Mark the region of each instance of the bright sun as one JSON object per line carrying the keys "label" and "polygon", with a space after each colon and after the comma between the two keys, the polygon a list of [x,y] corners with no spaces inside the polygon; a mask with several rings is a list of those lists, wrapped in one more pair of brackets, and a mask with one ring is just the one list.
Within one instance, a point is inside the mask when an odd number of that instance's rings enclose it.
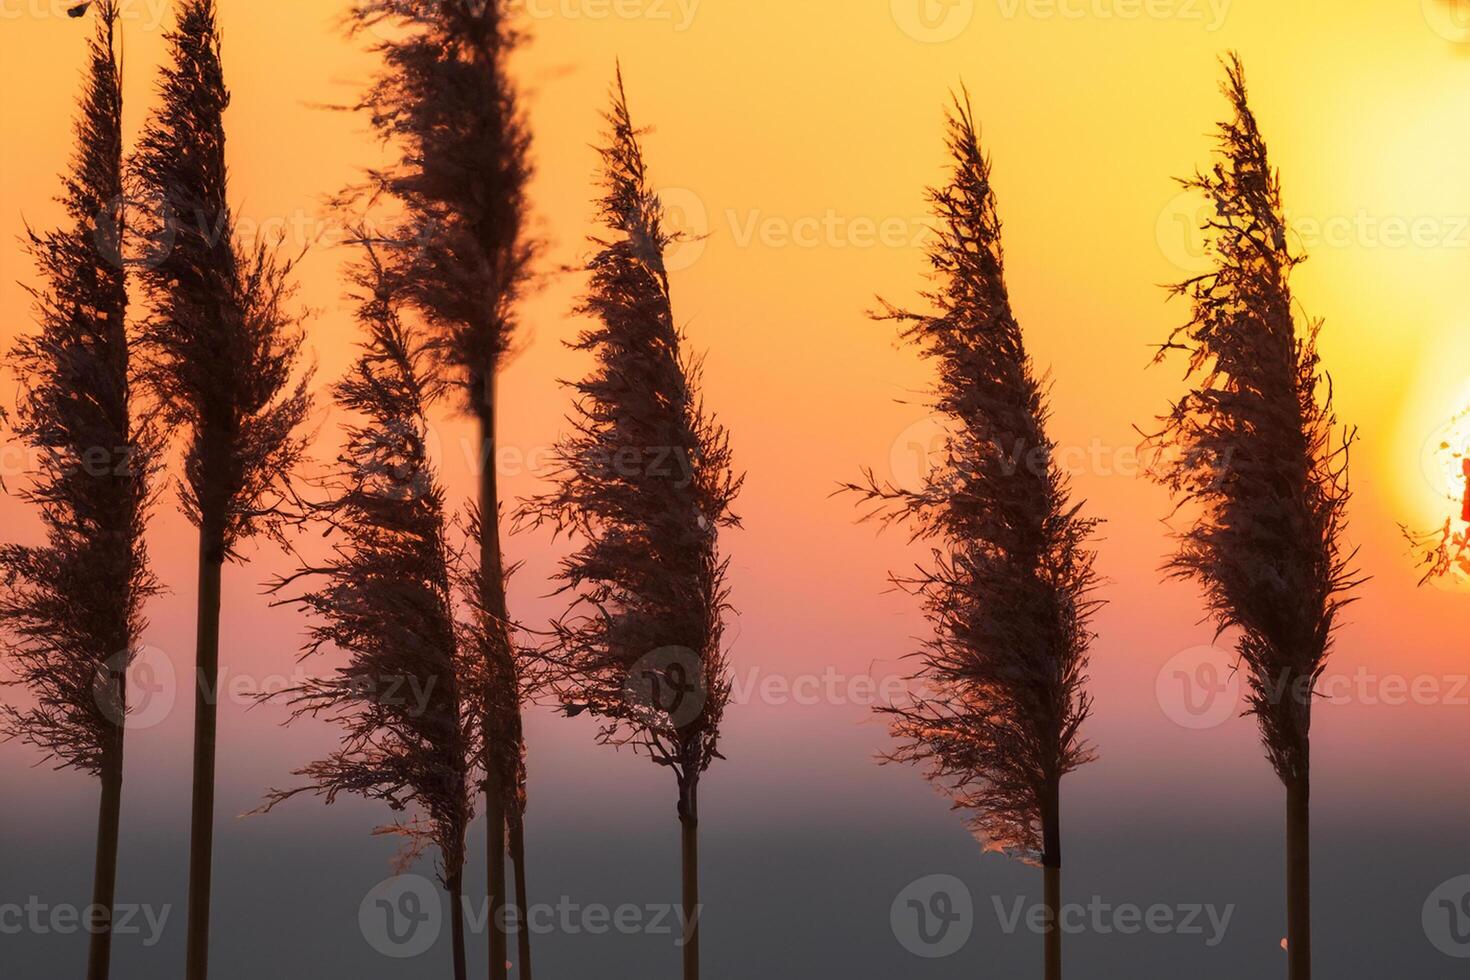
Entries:
{"label": "bright sun", "polygon": [[1458,502],[1464,500],[1467,480],[1467,464],[1470,460],[1470,411],[1468,407],[1443,424],[1424,445],[1424,471],[1432,486],[1446,498]]}

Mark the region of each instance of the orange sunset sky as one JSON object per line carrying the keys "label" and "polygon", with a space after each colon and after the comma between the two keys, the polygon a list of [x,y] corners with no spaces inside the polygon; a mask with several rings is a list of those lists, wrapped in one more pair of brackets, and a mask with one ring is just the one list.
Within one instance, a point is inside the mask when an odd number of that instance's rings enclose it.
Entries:
{"label": "orange sunset sky", "polygon": [[[533,206],[549,273],[584,256],[600,109],[619,58],[653,171],[682,227],[708,237],[679,256],[674,299],[693,349],[707,352],[706,398],[728,426],[748,483],[738,507],[745,528],[726,537],[739,622],[731,631],[737,677],[892,676],[924,627],[913,600],[885,590],[885,574],[916,557],[900,532],[877,535],[833,489],[868,464],[902,479],[932,431],[916,398],[930,369],[865,314],[879,296],[908,303],[923,284],[924,187],[943,179],[942,111],[950,89],[967,84],[994,164],[1014,303],[1036,360],[1053,376],[1053,431],[1090,511],[1107,519],[1099,564],[1108,581],[1092,664],[1098,710],[1090,731],[1105,760],[1078,780],[1210,769],[1204,792],[1239,772],[1260,795],[1275,793],[1248,718],[1202,733],[1181,732],[1157,705],[1155,678],[1177,652],[1212,641],[1192,585],[1159,584],[1168,500],[1136,472],[1136,434],[1180,392],[1182,364],[1148,368],[1152,350],[1186,314],[1159,286],[1195,272],[1194,207],[1170,180],[1208,162],[1213,124],[1225,112],[1218,55],[1239,49],[1307,262],[1294,281],[1305,314],[1326,319],[1320,350],[1335,380],[1340,419],[1359,427],[1350,534],[1372,579],[1346,617],[1333,672],[1436,677],[1466,672],[1467,594],[1416,586],[1417,575],[1397,525],[1436,526],[1456,504],[1425,446],[1470,399],[1470,59],[1457,51],[1454,12],[1429,0],[1272,3],[1178,0],[1167,17],[1117,15],[1126,6],[997,0],[932,6],[929,22],[900,0],[665,0],[604,5],[540,0],[527,8],[532,41],[515,63],[535,133]],[[320,385],[346,367],[355,337],[325,201],[380,153],[359,119],[319,107],[353,99],[374,63],[338,30],[339,4],[312,0],[223,0],[231,191],[241,230],[284,234],[291,248],[315,243],[299,269]],[[88,28],[54,14],[50,0],[0,0],[0,342],[28,329],[30,266],[16,243],[25,223],[53,223]],[[587,363],[563,345],[581,326],[569,313],[583,280],[556,273],[523,310],[522,350],[504,373],[503,484],[513,496],[536,489],[535,463],[562,428],[568,394],[555,382],[581,374]],[[796,797],[800,761],[839,758],[854,771],[887,741],[862,704],[802,706],[757,697],[730,710],[732,768],[759,773],[767,792]],[[1326,791],[1350,795],[1361,782],[1408,780],[1422,747],[1464,737],[1463,709],[1357,703],[1324,709],[1318,729]],[[263,546],[249,566],[226,570],[226,669],[258,679],[292,670],[302,624],[293,611],[269,608],[259,586],[287,563]],[[331,736],[323,726],[282,735],[279,712],[223,709],[221,810],[238,812]],[[151,604],[148,641],[183,671],[192,663],[193,535],[165,494],[149,537],[157,573],[172,591]],[[150,106],[168,9],[155,1],[124,3],[129,128],[137,130]],[[558,607],[543,597],[560,546],[532,533],[513,538],[515,615],[535,628]],[[582,725],[539,715],[532,732],[533,779],[607,763]],[[137,741],[159,784],[188,764],[186,705]],[[468,491],[470,425],[447,413],[435,425],[448,484]],[[0,782],[53,792],[57,781],[21,745],[0,746]],[[37,528],[29,509],[8,494],[0,506],[6,536],[24,539]],[[1352,753],[1365,771],[1348,778],[1333,762]],[[334,420],[322,409],[323,449],[330,449]],[[19,479],[14,446],[5,455],[7,482]],[[916,782],[915,774],[886,773],[885,784]]]}

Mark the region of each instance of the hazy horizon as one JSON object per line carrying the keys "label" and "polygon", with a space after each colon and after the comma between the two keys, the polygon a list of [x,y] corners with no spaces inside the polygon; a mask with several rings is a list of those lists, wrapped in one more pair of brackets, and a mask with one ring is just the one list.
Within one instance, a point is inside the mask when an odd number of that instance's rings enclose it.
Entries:
{"label": "hazy horizon", "polygon": [[[866,314],[881,298],[908,304],[924,285],[925,188],[944,180],[943,112],[952,91],[966,85],[993,165],[1014,306],[1035,362],[1052,380],[1052,434],[1088,512],[1106,519],[1098,545],[1104,582],[1090,669],[1097,710],[1085,733],[1101,757],[1064,784],[1068,902],[1234,908],[1223,938],[1084,930],[1066,939],[1070,977],[1285,975],[1281,789],[1234,694],[1192,705],[1188,679],[1224,655],[1193,584],[1159,581],[1168,541],[1166,493],[1139,475],[1138,437],[1182,390],[1182,363],[1149,368],[1154,350],[1188,314],[1159,287],[1198,272],[1191,203],[1172,180],[1210,163],[1213,124],[1227,114],[1218,57],[1238,49],[1306,263],[1292,281],[1304,314],[1325,320],[1320,346],[1342,422],[1360,427],[1347,535],[1369,580],[1345,615],[1313,732],[1317,959],[1320,977],[1449,980],[1465,970],[1428,935],[1424,908],[1437,888],[1470,872],[1470,659],[1465,638],[1470,589],[1423,586],[1400,527],[1434,528],[1459,507],[1433,447],[1470,400],[1470,178],[1470,26],[1461,38],[1434,0],[1411,4],[1164,0],[1175,16],[1101,16],[1120,0],[1061,3],[1075,18],[1028,0],[959,3],[936,22],[917,21],[904,0],[633,0],[627,16],[586,0],[529,1],[531,42],[514,60],[535,141],[531,207],[549,271],[586,257],[600,110],[619,59],[655,181],[679,226],[707,238],[680,251],[671,271],[676,315],[705,359],[704,398],[727,427],[747,484],[737,507],[744,527],[723,537],[735,610],[730,655],[737,683],[722,753],[701,787],[707,978],[1037,976],[1042,939],[999,920],[1040,897],[1041,873],[983,850],[914,769],[875,764],[891,741],[871,707],[927,632],[920,608],[886,579],[926,553],[897,529],[878,536],[834,490],[866,466],[904,482],[937,430],[921,400],[933,367]],[[353,800],[328,809],[303,798],[271,815],[235,820],[332,743],[334,730],[246,700],[297,671],[304,620],[265,597],[262,584],[290,566],[275,547],[248,546],[249,565],[225,567],[222,665],[241,687],[221,705],[213,969],[216,978],[445,976],[448,936],[417,960],[379,956],[358,922],[359,905],[390,873],[394,842],[369,836],[388,812]],[[306,255],[298,269],[318,392],[346,368],[358,337],[340,272],[348,257],[325,202],[381,153],[360,119],[320,108],[354,98],[373,61],[337,29],[340,4],[220,0],[233,203],[242,232],[278,233]],[[673,779],[643,760],[594,745],[592,724],[535,708],[529,726],[531,901],[609,908],[677,903],[678,832]],[[196,545],[168,487],[148,535],[155,573],[170,590],[149,604],[146,637],[164,694],[148,724],[128,734],[119,901],[172,910],[157,946],[119,937],[114,980],[175,976],[183,963],[192,696],[177,679],[192,670]],[[56,223],[88,28],[24,0],[0,15],[0,348],[31,328],[33,268],[16,244],[25,227]],[[0,904],[85,905],[90,893],[97,793],[91,780],[42,767],[30,747],[0,743]],[[557,380],[581,376],[588,360],[565,346],[584,325],[570,314],[584,277],[554,273],[520,313],[520,349],[503,373],[502,489],[508,500],[531,494],[570,405]],[[536,939],[542,977],[676,975],[679,954],[664,936],[557,930]],[[954,956],[930,960],[907,952],[890,912],[907,887],[937,874],[958,877],[973,900],[974,937]],[[539,629],[562,607],[548,584],[566,544],[533,532],[507,538],[513,618]],[[152,108],[167,8],[138,0],[123,21],[129,137]],[[41,980],[81,972],[85,936],[0,932],[3,980]],[[473,423],[446,409],[434,418],[434,445],[456,507],[472,492]],[[24,456],[5,444],[4,538],[34,541],[40,523],[15,493]],[[484,829],[471,829],[469,897],[484,896]],[[330,458],[339,418],[320,409],[317,458]],[[471,942],[471,974],[484,973],[484,942]]]}

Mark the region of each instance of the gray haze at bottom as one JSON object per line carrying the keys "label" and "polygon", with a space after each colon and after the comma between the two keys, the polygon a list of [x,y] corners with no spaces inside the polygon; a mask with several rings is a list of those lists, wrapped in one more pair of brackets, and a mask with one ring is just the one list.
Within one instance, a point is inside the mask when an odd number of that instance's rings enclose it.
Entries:
{"label": "gray haze at bottom", "polygon": [[[1040,900],[1041,873],[993,855],[983,856],[952,815],[933,807],[900,820],[888,808],[854,814],[852,798],[835,802],[832,821],[786,819],[778,828],[722,817],[722,803],[747,816],[760,806],[725,800],[712,778],[703,827],[705,976],[714,980],[1029,978],[1039,976],[1041,940],[1027,930],[1006,934],[1000,914]],[[1148,818],[1105,811],[1093,798],[1070,813],[1066,884],[1069,903],[1235,907],[1224,941],[1209,949],[1206,935],[1099,934],[1090,928],[1066,939],[1067,975],[1077,980],[1189,976],[1193,980],[1229,980],[1284,976],[1281,842],[1274,813],[1258,805],[1232,815],[1215,806],[1190,812],[1179,804]],[[357,915],[364,896],[389,874],[393,842],[365,836],[379,810],[346,801],[328,810],[305,803],[284,814],[220,823],[211,975],[218,980],[448,977],[448,929],[435,947],[417,959],[395,960],[376,953],[363,936]],[[1426,898],[1443,881],[1470,872],[1470,826],[1450,805],[1426,821],[1421,800],[1353,806],[1321,799],[1316,818],[1315,865],[1317,970],[1326,980],[1463,979],[1467,963],[1444,955],[1428,941],[1421,919]],[[604,816],[594,800],[531,816],[532,903],[619,906],[676,903],[678,839],[671,803],[647,800],[638,821]],[[126,829],[118,901],[174,905],[160,943],[145,949],[141,935],[117,939],[115,980],[154,980],[181,975],[184,946],[185,825],[140,827],[135,818]],[[0,827],[0,905],[28,900],[84,905],[89,895],[91,828],[82,810],[39,822],[12,811]],[[647,980],[678,975],[679,955],[669,935],[567,934],[560,930],[535,937],[536,970],[547,979]],[[943,959],[922,959],[903,949],[890,926],[890,907],[908,884],[931,874],[953,874],[964,881],[974,898],[975,931],[962,951]],[[55,980],[83,975],[86,936],[36,934],[0,934],[0,976],[7,980]],[[483,833],[472,835],[470,894],[483,896]],[[471,975],[484,974],[484,939],[471,936]],[[433,876],[427,859],[413,870]]]}

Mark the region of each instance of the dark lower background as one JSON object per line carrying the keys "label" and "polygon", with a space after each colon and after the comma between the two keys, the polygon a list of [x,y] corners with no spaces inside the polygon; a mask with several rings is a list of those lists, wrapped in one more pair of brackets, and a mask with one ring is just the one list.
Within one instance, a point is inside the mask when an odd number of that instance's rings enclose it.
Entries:
{"label": "dark lower background", "polygon": [[[994,906],[1039,901],[1040,872],[982,852],[940,800],[910,770],[870,766],[871,728],[839,726],[833,738],[792,745],[777,765],[741,755],[756,737],[748,725],[732,737],[731,760],[708,775],[704,803],[705,976],[716,980],[767,978],[1018,978],[1039,976],[1040,939],[1029,933],[1005,934]],[[1226,939],[1214,949],[1201,936],[1085,933],[1067,937],[1067,975],[1072,978],[1169,977],[1228,980],[1284,975],[1281,822],[1277,792],[1264,762],[1246,757],[1229,773],[1165,763],[1152,778],[1142,768],[1119,780],[1126,763],[1115,755],[1073,778],[1067,812],[1067,898],[1075,902],[1235,906]],[[1443,776],[1384,779],[1378,791],[1349,776],[1356,761],[1322,748],[1316,803],[1315,889],[1318,976],[1330,980],[1463,980],[1467,964],[1436,951],[1421,925],[1424,902],[1439,884],[1470,871],[1470,800],[1462,752]],[[396,961],[374,952],[358,926],[362,898],[389,873],[394,844],[368,835],[382,812],[352,801],[327,809],[306,801],[271,816],[219,821],[212,973],[219,980],[447,977],[448,936],[422,958]],[[532,902],[649,906],[677,901],[678,839],[668,776],[638,759],[607,753],[602,767],[586,767],[591,747],[560,740],[540,753],[530,827]],[[86,780],[34,773],[25,800],[8,793],[0,815],[0,902],[86,903],[90,891],[93,796]],[[140,775],[130,790],[119,901],[173,906],[160,943],[144,949],[141,937],[119,939],[115,960],[117,980],[153,980],[181,975],[187,810],[179,759],[167,790]],[[677,978],[680,958],[669,936],[558,933],[536,937],[536,966],[544,980]],[[890,906],[909,883],[937,872],[961,877],[975,898],[976,930],[964,950],[947,959],[922,960],[903,949],[890,926]],[[52,980],[82,976],[86,937],[36,934],[0,935],[0,976],[7,980]],[[221,814],[244,811],[254,797],[246,779],[222,792]],[[473,838],[471,893],[483,895],[483,832]],[[472,975],[484,975],[484,942],[472,941]]]}

